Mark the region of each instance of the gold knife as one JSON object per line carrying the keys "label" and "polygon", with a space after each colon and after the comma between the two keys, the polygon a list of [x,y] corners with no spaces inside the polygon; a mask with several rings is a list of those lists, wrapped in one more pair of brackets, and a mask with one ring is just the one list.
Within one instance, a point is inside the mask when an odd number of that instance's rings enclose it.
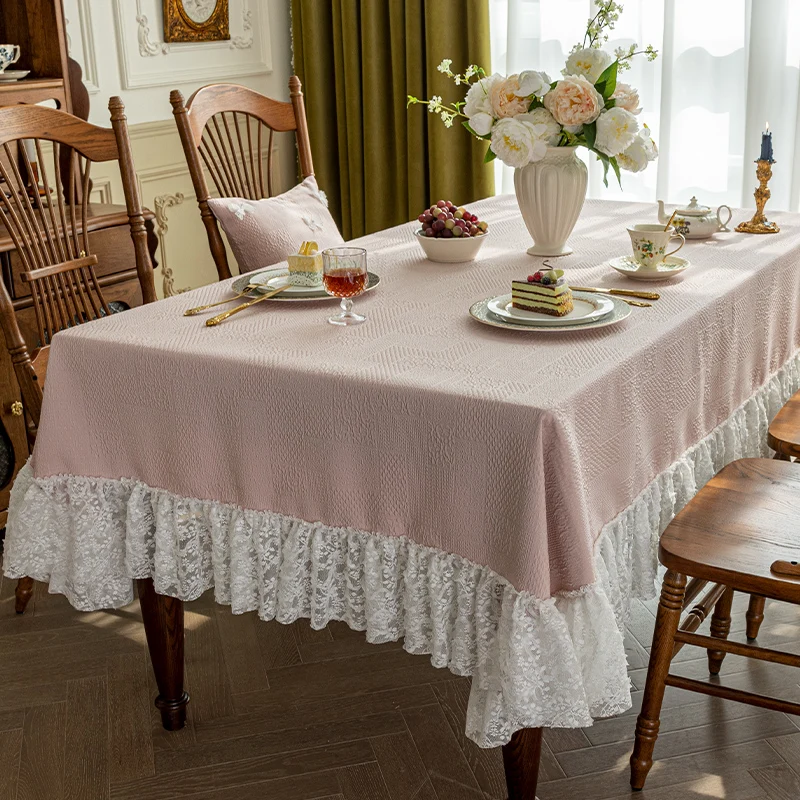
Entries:
{"label": "gold knife", "polygon": [[233,309],[208,319],[205,324],[207,326],[216,326],[233,315],[262,301],[273,297],[291,286],[292,285],[288,283],[253,300],[238,306]]}
{"label": "gold knife", "polygon": [[606,294],[633,297],[651,300],[656,300],[660,299],[660,294],[654,292],[629,290],[609,288],[583,287],[569,285],[573,291],[582,291],[592,293],[602,293]]}

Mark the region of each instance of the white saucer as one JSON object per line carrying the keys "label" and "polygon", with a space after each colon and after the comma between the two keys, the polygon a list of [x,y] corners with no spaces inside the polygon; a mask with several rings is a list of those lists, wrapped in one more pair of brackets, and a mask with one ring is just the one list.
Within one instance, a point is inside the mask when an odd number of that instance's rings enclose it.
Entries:
{"label": "white saucer", "polygon": [[614,310],[615,305],[610,297],[579,292],[573,292],[573,310],[565,316],[557,317],[542,313],[519,309],[512,306],[512,294],[506,294],[493,298],[487,302],[488,310],[499,317],[513,323],[540,327],[566,327],[585,324],[603,318]]}
{"label": "white saucer", "polygon": [[5,83],[15,82],[26,77],[30,72],[30,70],[8,70],[8,69],[1,73],[0,74],[0,82]]}
{"label": "white saucer", "polygon": [[627,277],[637,280],[666,280],[683,272],[690,264],[689,260],[681,257],[672,255],[666,257],[664,261],[654,269],[644,269],[630,256],[623,256],[612,259],[607,262],[608,266]]}

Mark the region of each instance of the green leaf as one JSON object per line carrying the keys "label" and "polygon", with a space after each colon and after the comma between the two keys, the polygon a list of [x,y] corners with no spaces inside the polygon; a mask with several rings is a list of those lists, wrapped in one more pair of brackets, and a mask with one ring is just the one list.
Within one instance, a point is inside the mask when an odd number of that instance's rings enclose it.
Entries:
{"label": "green leaf", "polygon": [[485,135],[481,135],[477,134],[469,124],[469,122],[465,120],[466,121],[462,121],[462,124],[471,134],[477,138],[485,140],[491,140],[491,135],[489,134]]}
{"label": "green leaf", "polygon": [[621,187],[622,189],[621,180],[620,168],[616,159],[616,157],[609,158],[609,162],[617,178],[620,189]]}
{"label": "green leaf", "polygon": [[602,95],[605,100],[609,99],[616,89],[619,61],[615,61],[602,72],[595,84],[595,89]]}
{"label": "green leaf", "polygon": [[583,125],[583,133],[586,140],[587,147],[593,151],[596,137],[596,122],[594,122]]}
{"label": "green leaf", "polygon": [[616,106],[616,100],[612,98],[609,98],[605,100],[605,109],[608,110]]}
{"label": "green leaf", "polygon": [[607,177],[610,164],[610,160],[608,156],[592,148],[590,148],[596,155],[598,159],[603,163],[604,172],[603,179],[604,186],[608,189],[608,181]]}
{"label": "green leaf", "polygon": [[492,151],[491,147],[489,147],[484,158],[484,164],[488,164],[496,158],[496,154]]}
{"label": "green leaf", "polygon": [[544,105],[541,99],[538,98],[534,96],[529,106],[528,111],[530,112],[537,108],[543,107]]}

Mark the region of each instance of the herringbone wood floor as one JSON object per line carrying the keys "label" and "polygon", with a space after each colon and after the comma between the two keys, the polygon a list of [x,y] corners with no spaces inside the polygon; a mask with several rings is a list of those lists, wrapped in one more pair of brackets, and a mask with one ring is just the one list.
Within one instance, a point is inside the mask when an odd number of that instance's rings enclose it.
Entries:
{"label": "herringbone wood floor", "polygon": [[[155,695],[137,604],[116,612],[84,614],[73,611],[61,597],[47,595],[40,584],[24,618],[13,615],[13,582],[5,579],[0,589],[0,800],[171,800],[178,797],[193,800],[487,800],[505,797],[500,751],[480,751],[462,736],[469,682],[432,668],[426,658],[408,655],[396,644],[373,646],[340,623],[315,632],[304,622],[289,626],[260,622],[253,614],[235,617],[207,597],[186,607],[187,685],[192,696],[187,729],[171,734],[162,730],[151,701]],[[655,765],[641,799],[797,800],[800,794],[800,724],[785,715],[669,689]],[[655,604],[636,605],[627,640],[635,702],[632,712],[585,730],[547,731],[539,793],[541,800],[594,800],[629,797],[627,767],[637,707],[641,699]],[[800,700],[800,673],[791,668],[727,657],[722,679],[738,687]],[[800,608],[771,603],[759,641],[800,653]],[[706,677],[705,659],[688,646],[681,654],[680,673]],[[743,640],[745,597],[735,603],[734,638]]]}

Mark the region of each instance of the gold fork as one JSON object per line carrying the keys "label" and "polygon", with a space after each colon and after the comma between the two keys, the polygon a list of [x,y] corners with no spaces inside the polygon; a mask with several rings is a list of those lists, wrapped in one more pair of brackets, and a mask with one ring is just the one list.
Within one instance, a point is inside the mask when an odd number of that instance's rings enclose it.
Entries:
{"label": "gold fork", "polygon": [[235,308],[210,318],[205,322],[206,326],[216,326],[233,315],[258,303],[271,298],[288,288],[291,284],[287,283],[280,287],[253,300],[238,306]]}
{"label": "gold fork", "polygon": [[254,284],[248,284],[243,291],[223,300],[189,309],[184,312],[184,316],[191,316],[196,315],[208,309],[232,302],[246,296],[250,292],[260,287]]}

